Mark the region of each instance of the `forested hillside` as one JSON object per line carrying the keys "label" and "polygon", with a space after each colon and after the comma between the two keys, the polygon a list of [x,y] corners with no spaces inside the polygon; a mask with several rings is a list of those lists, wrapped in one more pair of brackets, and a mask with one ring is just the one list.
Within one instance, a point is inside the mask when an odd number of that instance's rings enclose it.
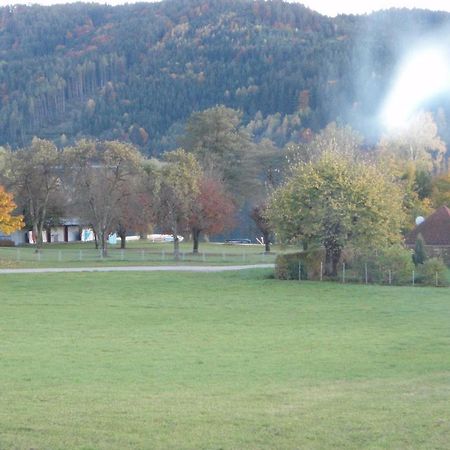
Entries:
{"label": "forested hillside", "polygon": [[394,72],[397,59],[407,45],[450,23],[450,14],[424,11],[392,10],[366,16],[342,16],[330,19],[300,5],[280,2],[237,0],[166,0],[159,3],[145,3],[113,7],[81,3],[48,7],[36,6],[3,7],[0,12],[0,145],[21,146],[28,144],[34,135],[65,145],[83,136],[132,141],[150,155],[174,147],[176,138],[190,114],[218,104],[242,110],[244,122],[256,140],[267,136],[280,146],[291,140],[306,139],[310,130],[317,131],[333,120],[350,123],[369,137],[378,133],[371,120],[376,113]]}

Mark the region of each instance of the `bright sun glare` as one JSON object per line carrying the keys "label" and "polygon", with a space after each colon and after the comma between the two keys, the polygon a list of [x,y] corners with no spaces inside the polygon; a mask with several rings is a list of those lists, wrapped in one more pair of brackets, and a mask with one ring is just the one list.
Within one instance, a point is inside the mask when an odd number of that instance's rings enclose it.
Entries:
{"label": "bright sun glare", "polygon": [[422,105],[426,101],[440,94],[450,93],[450,66],[448,62],[448,53],[442,48],[434,46],[420,49],[407,56],[401,65],[395,81],[389,94],[384,104],[381,114],[381,120],[384,126],[388,129],[396,129],[406,127],[412,117]]}

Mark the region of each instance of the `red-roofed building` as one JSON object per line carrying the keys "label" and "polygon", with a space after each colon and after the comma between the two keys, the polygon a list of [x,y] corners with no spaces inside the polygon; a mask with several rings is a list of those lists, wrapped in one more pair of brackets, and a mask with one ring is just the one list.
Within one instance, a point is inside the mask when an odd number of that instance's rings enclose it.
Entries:
{"label": "red-roofed building", "polygon": [[426,251],[429,256],[441,256],[447,264],[450,264],[450,208],[443,206],[439,208],[424,221],[413,229],[406,237],[405,242],[407,246],[412,248],[414,247],[418,236],[421,235],[425,243],[425,247]]}

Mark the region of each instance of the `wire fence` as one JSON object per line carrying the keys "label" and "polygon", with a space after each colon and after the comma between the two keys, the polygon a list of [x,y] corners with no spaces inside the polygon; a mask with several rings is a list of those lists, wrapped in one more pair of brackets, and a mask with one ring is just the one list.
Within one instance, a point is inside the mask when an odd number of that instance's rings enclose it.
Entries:
{"label": "wire fence", "polygon": [[[110,262],[119,263],[170,263],[175,261],[173,250],[168,249],[154,250],[140,248],[121,249],[109,248],[106,257],[102,254],[101,250],[93,249],[45,249],[37,253],[33,248],[16,247],[14,248],[0,248],[0,260],[21,263],[53,263],[51,264],[101,262],[106,263]],[[230,264],[241,264],[274,263],[275,255],[242,248],[241,251],[233,250],[233,252],[222,251],[218,252],[200,252],[195,254],[190,251],[180,251],[178,261],[189,263]]]}
{"label": "wire fence", "polygon": [[323,262],[320,262],[320,267],[310,273],[306,272],[306,268],[299,263],[294,277],[290,279],[297,279],[300,281],[312,280],[319,281],[333,281],[343,283],[375,284],[386,285],[409,285],[413,286],[418,285],[424,285],[440,287],[445,287],[450,285],[450,269],[438,270],[424,266],[420,266],[415,267],[411,270],[397,267],[387,267],[380,270],[373,267],[372,263],[354,264],[350,264],[342,263],[338,265],[336,273],[332,275],[325,274],[325,266]]}

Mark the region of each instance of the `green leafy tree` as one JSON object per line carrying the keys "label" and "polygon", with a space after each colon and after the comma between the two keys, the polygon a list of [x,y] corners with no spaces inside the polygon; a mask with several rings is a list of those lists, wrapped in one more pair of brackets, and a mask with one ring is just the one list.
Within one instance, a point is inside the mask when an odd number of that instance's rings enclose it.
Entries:
{"label": "green leafy tree", "polygon": [[432,198],[433,206],[437,208],[443,206],[450,207],[450,170],[448,172],[437,177],[432,180]]}
{"label": "green leafy tree", "polygon": [[334,152],[326,152],[316,161],[297,165],[284,185],[274,191],[269,202],[267,215],[281,239],[291,241],[300,240],[307,244],[320,244],[325,248],[326,256],[327,274],[335,275],[343,248],[350,244],[367,248],[383,247],[400,240],[400,228],[403,219],[401,190],[373,165],[361,162],[355,162],[350,158],[346,158]]}
{"label": "green leafy tree", "polygon": [[217,106],[191,115],[186,126],[186,132],[181,141],[184,148],[195,155],[205,174],[209,178],[213,178],[223,182],[227,190],[237,199],[247,198],[255,193],[260,182],[258,176],[261,170],[261,163],[260,156],[267,147],[265,146],[256,147],[253,143],[249,134],[241,125],[242,113],[233,109],[222,106]]}
{"label": "green leafy tree", "polygon": [[62,177],[64,161],[64,155],[51,141],[34,138],[30,146],[18,150],[14,152],[9,152],[6,158],[6,163],[8,167],[5,172],[8,186],[12,191],[19,208],[24,214],[26,223],[31,226],[36,245],[36,250],[39,251],[42,247],[43,239],[42,235],[49,219],[62,214],[64,207],[64,199],[61,194],[62,188]]}
{"label": "green leafy tree", "polygon": [[164,163],[160,169],[158,192],[158,202],[156,210],[157,221],[163,230],[167,231],[173,236],[174,248],[174,257],[177,261],[180,255],[179,248],[179,234],[190,229],[190,220],[195,203],[200,192],[200,181],[202,177],[202,173],[201,168],[194,155],[187,153],[183,148],[164,154]]}

